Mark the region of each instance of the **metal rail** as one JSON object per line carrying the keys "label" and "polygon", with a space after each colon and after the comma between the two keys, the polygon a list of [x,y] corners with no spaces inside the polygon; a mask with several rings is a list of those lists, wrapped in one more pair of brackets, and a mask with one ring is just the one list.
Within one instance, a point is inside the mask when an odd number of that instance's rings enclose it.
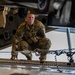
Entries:
{"label": "metal rail", "polygon": [[[57,54],[55,55],[65,54],[69,53],[69,50],[67,49],[53,50],[48,50],[50,51],[43,50],[39,50],[37,49],[33,51],[29,51],[29,54],[31,52],[32,53],[36,53],[36,52],[40,53],[44,53],[47,52],[47,54]],[[10,51],[0,51],[0,53],[10,53]],[[71,53],[75,54],[73,53],[75,53],[75,48],[70,49],[73,51]],[[20,51],[15,51],[18,52],[22,52]]]}

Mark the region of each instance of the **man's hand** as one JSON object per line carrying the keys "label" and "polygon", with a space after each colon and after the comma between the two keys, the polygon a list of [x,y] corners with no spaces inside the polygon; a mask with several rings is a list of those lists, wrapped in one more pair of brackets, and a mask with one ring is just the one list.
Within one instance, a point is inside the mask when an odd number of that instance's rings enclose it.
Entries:
{"label": "man's hand", "polygon": [[18,56],[13,56],[12,55],[11,60],[15,60],[17,57]]}
{"label": "man's hand", "polygon": [[33,43],[34,41],[34,43],[38,42],[38,39],[40,38],[36,37],[32,37],[28,40],[26,41],[29,43]]}
{"label": "man's hand", "polygon": [[32,52],[28,50],[25,50],[20,52],[23,54],[30,54]]}

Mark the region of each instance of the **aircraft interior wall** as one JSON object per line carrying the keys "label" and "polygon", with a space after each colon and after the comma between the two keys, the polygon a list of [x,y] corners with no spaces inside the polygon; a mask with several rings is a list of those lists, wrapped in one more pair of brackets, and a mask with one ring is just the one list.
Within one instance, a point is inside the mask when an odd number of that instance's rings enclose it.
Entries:
{"label": "aircraft interior wall", "polygon": [[24,18],[21,18],[17,15],[19,14],[14,14],[13,11],[13,9],[9,12],[8,13],[6,16],[6,24],[5,28],[0,28],[0,47],[3,47],[8,45],[11,44],[14,33],[15,35],[16,30],[20,24],[24,21]]}

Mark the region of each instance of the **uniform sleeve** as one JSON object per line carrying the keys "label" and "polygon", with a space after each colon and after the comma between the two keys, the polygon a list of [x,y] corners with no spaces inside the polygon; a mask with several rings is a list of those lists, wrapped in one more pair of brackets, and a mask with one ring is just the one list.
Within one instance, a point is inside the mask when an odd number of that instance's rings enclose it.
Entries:
{"label": "uniform sleeve", "polygon": [[18,43],[22,40],[23,34],[23,27],[24,29],[23,25],[20,25],[17,30],[13,38],[12,43],[12,49],[11,54],[13,57],[17,57],[16,47]]}
{"label": "uniform sleeve", "polygon": [[21,39],[22,41],[22,39],[24,32],[24,27],[22,23],[18,28],[15,34],[14,39],[15,43],[18,43]]}
{"label": "uniform sleeve", "polygon": [[39,26],[39,30],[37,34],[38,36],[42,38],[43,37],[45,37],[45,27],[40,21]]}

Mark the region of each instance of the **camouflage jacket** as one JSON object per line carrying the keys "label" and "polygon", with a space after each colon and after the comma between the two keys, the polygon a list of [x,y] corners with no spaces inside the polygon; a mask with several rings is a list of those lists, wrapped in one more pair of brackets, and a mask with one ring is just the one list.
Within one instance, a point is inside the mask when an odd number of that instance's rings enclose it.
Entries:
{"label": "camouflage jacket", "polygon": [[40,39],[44,37],[45,37],[45,27],[40,21],[36,20],[35,20],[34,24],[31,26],[26,23],[28,22],[23,22],[18,28],[15,34],[15,37],[13,38],[18,39],[13,43],[17,43],[16,44],[22,40],[24,40],[28,42],[29,43],[35,42],[35,43]]}

